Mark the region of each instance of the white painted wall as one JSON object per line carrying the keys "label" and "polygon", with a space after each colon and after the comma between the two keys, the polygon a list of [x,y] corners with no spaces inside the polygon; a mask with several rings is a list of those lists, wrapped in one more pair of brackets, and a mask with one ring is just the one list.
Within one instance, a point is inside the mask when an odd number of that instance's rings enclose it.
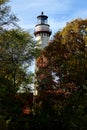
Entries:
{"label": "white painted wall", "polygon": [[36,24],[35,31],[49,31],[49,25],[47,23],[46,25],[42,24],[38,24],[37,26]]}
{"label": "white painted wall", "polygon": [[47,46],[49,40],[49,36],[45,35],[47,36],[43,36],[40,34],[36,36],[37,45],[39,45],[42,49]]}

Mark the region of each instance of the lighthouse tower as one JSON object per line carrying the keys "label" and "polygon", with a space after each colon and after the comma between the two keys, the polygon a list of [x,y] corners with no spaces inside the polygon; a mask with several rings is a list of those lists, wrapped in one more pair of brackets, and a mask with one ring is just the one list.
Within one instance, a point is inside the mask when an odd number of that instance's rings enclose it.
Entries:
{"label": "lighthouse tower", "polygon": [[48,16],[44,15],[43,11],[42,13],[41,11],[41,15],[37,16],[37,21],[38,19],[37,23],[38,22],[36,26],[35,27],[34,35],[35,35],[37,43],[37,46],[38,44],[40,48],[43,49],[47,46],[49,39],[49,38],[51,34],[50,25],[48,23]]}
{"label": "lighthouse tower", "polygon": [[[44,15],[43,11],[42,13],[41,11],[41,15],[37,16],[37,24],[36,24],[34,33],[38,47],[41,49],[44,49],[47,45],[49,41],[49,38],[51,34],[50,25],[48,23],[48,16]],[[38,68],[36,64],[35,69],[35,76],[34,91],[34,95],[37,95],[38,92],[37,87],[38,89],[38,84],[37,79],[36,72],[38,72]],[[37,61],[36,59],[35,63]]]}

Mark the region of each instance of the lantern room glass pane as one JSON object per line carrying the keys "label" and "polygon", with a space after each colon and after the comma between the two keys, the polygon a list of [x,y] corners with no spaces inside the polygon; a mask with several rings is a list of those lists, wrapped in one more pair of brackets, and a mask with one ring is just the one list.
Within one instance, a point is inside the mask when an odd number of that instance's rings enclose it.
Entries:
{"label": "lantern room glass pane", "polygon": [[39,17],[41,18],[38,18],[38,24],[47,24],[47,19],[43,17]]}

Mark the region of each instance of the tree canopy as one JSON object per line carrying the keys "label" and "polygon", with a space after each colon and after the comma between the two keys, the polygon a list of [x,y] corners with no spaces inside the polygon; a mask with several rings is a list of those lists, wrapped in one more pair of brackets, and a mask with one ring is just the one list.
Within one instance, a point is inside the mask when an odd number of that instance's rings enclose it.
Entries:
{"label": "tree canopy", "polygon": [[87,104],[87,76],[86,72],[87,72],[87,34],[86,36],[87,32],[86,33],[87,27],[87,19],[76,19],[66,24],[66,26],[61,30],[56,33],[53,38],[49,43],[47,47],[43,50],[41,55],[37,58],[37,63],[36,63],[38,68],[37,75],[37,81],[38,87],[37,85],[38,94],[36,102],[37,104],[36,108],[39,109],[41,118],[40,121],[44,128],[50,129],[52,128],[64,130],[75,130],[80,129],[78,130],[83,130],[87,129],[86,120],[87,122],[87,110],[86,112]]}
{"label": "tree canopy", "polygon": [[[0,0],[0,122],[2,122],[2,121],[6,123],[6,127],[7,125],[11,125],[14,121],[16,124],[16,118],[19,118],[22,113],[22,102],[17,99],[17,93],[20,87],[20,86],[25,87],[26,85],[26,89],[31,82],[31,76],[30,72],[27,71],[28,67],[30,67],[32,61],[33,61],[35,54],[35,44],[33,40],[33,38],[30,33],[20,28],[17,24],[18,18],[13,14],[11,12],[10,8],[8,4],[9,1],[7,0]],[[2,127],[0,124],[0,129],[2,129]],[[12,128],[14,127],[12,124]],[[29,93],[29,88],[28,91]]]}
{"label": "tree canopy", "polygon": [[45,89],[54,89],[52,90],[60,89],[64,89],[64,91],[74,91],[87,84],[87,80],[86,73],[87,69],[86,62],[87,62],[86,58],[87,54],[86,47],[87,42],[86,41],[87,36],[86,35],[87,24],[87,20],[77,19],[71,22],[66,24],[66,27],[59,31],[55,34],[53,39],[45,49],[42,53],[42,54],[37,60],[37,65],[39,69],[39,70],[37,73],[38,80],[39,86],[43,86],[47,88]]}

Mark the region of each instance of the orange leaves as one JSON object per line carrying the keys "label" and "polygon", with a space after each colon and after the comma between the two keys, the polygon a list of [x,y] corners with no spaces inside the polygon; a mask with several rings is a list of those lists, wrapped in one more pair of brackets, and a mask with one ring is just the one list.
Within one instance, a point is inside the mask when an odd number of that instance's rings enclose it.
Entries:
{"label": "orange leaves", "polygon": [[46,57],[42,55],[42,56],[39,57],[36,62],[37,67],[46,67],[48,65],[48,61]]}
{"label": "orange leaves", "polygon": [[25,106],[24,107],[22,110],[24,115],[25,114],[28,115],[32,112],[30,108],[31,107]]}

